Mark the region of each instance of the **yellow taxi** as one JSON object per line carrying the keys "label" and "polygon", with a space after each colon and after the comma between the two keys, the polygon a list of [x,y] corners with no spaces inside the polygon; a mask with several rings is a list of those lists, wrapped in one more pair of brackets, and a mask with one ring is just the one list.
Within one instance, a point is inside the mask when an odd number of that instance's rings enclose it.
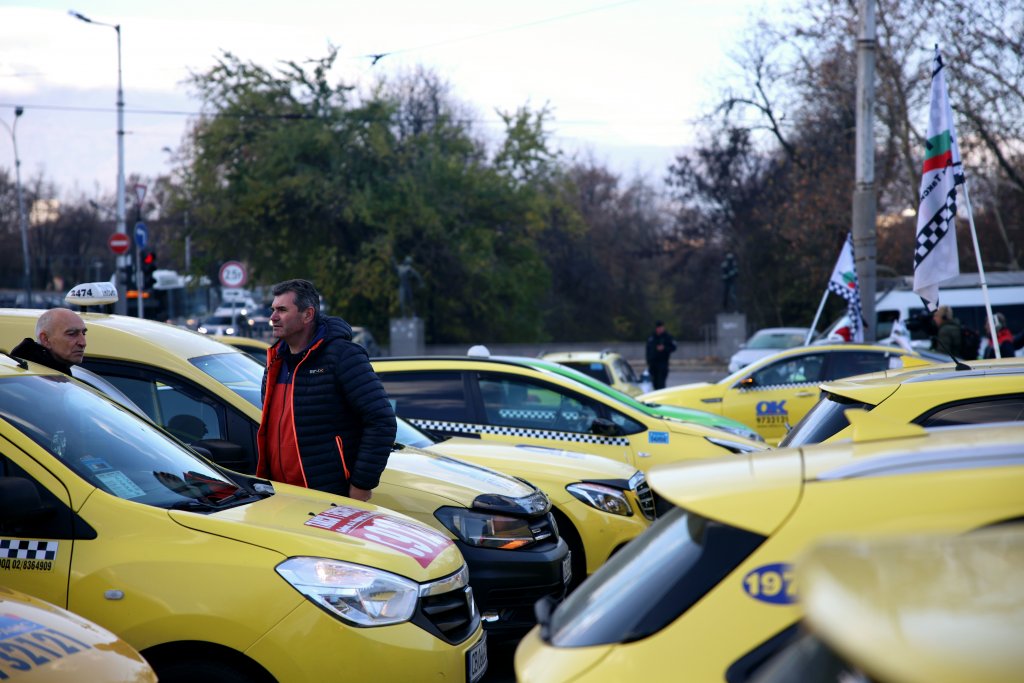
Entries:
{"label": "yellow taxi", "polygon": [[266,481],[217,467],[154,426],[65,374],[4,356],[0,365],[0,584],[70,610],[118,635],[144,656],[163,683],[306,681],[327,681],[342,671],[356,680],[411,681],[480,680],[487,666],[486,642],[468,583],[467,566],[451,538],[404,515],[342,497]]}
{"label": "yellow taxi", "polygon": [[397,414],[434,437],[470,437],[486,442],[543,446],[554,449],[588,453],[617,460],[645,472],[657,464],[766,449],[766,444],[715,428],[661,418],[617,400],[610,395],[579,383],[563,374],[510,357],[471,356],[395,357],[371,359],[372,365],[383,383]]}
{"label": "yellow taxi", "polygon": [[[80,683],[84,681],[101,681],[105,683],[156,683],[156,676],[151,668],[136,650],[108,630],[51,604],[0,585],[0,657],[0,679],[29,683]],[[13,561],[0,551],[0,563]]]}
{"label": "yellow taxi", "polygon": [[641,380],[627,360],[617,353],[610,350],[594,351],[549,352],[541,355],[542,359],[562,364],[575,369],[630,396],[637,396],[642,393]]}
{"label": "yellow taxi", "polygon": [[[561,597],[572,582],[572,560],[567,544],[559,537],[550,502],[538,488],[505,474],[413,448],[393,450],[371,502],[402,513],[432,527],[453,540],[469,566],[473,593],[488,632],[498,638],[518,638],[535,623],[533,604],[543,596]],[[81,313],[87,328],[88,345],[83,366],[114,386],[155,423],[208,456],[219,465],[241,473],[254,473],[256,463],[256,434],[261,418],[261,384],[264,368],[242,352],[197,332],[150,320],[96,313]],[[0,340],[12,347],[24,337],[31,337],[39,310],[0,309]],[[75,366],[73,374],[92,384]]]}
{"label": "yellow taxi", "polygon": [[1018,523],[961,535],[934,535],[823,542],[801,557],[796,568],[804,626],[808,633],[776,655],[756,677],[756,683],[831,683],[838,680],[870,680],[885,683],[1017,683],[1024,668],[1024,651],[1019,644],[1024,625],[1024,525]]}
{"label": "yellow taxi", "polygon": [[872,422],[870,412],[856,411],[852,441],[672,464],[653,469],[648,475],[653,489],[677,506],[616,555],[548,614],[540,603],[541,621],[521,642],[515,654],[515,674],[520,683],[551,681],[582,683],[632,680],[743,681],[797,635],[800,617],[793,563],[807,547],[827,536],[857,538],[897,533],[960,532],[1020,519],[1024,513],[1024,424],[924,429],[916,425]]}
{"label": "yellow taxi", "polygon": [[758,360],[714,383],[698,383],[668,387],[641,395],[640,401],[700,409],[723,415],[753,427],[770,444],[777,445],[787,433],[818,401],[820,393],[817,385],[824,381],[883,370],[927,363],[919,354],[897,347],[884,345],[843,343],[806,346],[784,350]]}
{"label": "yellow taxi", "polygon": [[797,446],[845,438],[850,430],[845,411],[851,408],[862,408],[893,420],[911,422],[925,427],[1024,420],[1024,357],[952,363],[940,363],[911,368],[873,373],[820,384],[822,398],[783,439],[781,446]]}
{"label": "yellow taxi", "polygon": [[528,481],[548,495],[559,532],[571,551],[573,587],[593,572],[625,544],[646,530],[655,516],[654,498],[643,473],[631,466],[608,459],[579,452],[560,450],[537,446],[482,443],[477,439],[457,438],[436,440],[399,417],[397,442],[497,470]]}

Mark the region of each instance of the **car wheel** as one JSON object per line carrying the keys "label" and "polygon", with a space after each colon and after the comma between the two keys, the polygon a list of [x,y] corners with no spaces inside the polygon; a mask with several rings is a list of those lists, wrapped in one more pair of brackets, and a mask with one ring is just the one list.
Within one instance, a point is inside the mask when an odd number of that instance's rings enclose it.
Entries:
{"label": "car wheel", "polygon": [[571,562],[572,572],[571,580],[567,587],[567,593],[573,590],[587,577],[587,567],[586,552],[579,532],[566,515],[557,509],[552,509],[560,535],[567,545],[572,554]]}

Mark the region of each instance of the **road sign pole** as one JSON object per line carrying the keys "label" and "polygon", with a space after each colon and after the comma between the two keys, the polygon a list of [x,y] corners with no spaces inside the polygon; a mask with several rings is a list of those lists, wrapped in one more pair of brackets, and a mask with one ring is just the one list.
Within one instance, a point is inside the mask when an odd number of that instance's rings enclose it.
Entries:
{"label": "road sign pole", "polygon": [[141,250],[136,241],[134,272],[137,296],[137,318],[144,318],[143,289],[143,285],[141,271]]}

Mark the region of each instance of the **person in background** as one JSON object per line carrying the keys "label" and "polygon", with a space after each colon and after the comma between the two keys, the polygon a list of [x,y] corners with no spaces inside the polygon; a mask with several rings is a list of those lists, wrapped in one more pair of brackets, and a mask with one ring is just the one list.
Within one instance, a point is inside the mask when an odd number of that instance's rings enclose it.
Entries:
{"label": "person in background", "polygon": [[257,476],[368,501],[385,468],[395,440],[397,425],[395,414],[381,382],[371,367],[365,348],[352,341],[352,327],[342,318],[321,315],[318,291],[310,281],[294,279],[274,285],[270,319],[273,337],[277,340],[268,353],[268,364],[263,377],[263,412],[257,436],[258,449]]}
{"label": "person in background", "polygon": [[86,326],[82,318],[76,313],[66,308],[53,308],[42,313],[37,321],[35,331],[36,339],[26,338],[12,350],[11,355],[32,362],[36,362],[69,375],[73,366],[83,363],[86,346]]}
{"label": "person in background", "polygon": [[989,334],[989,342],[984,354],[984,358],[995,358],[995,354],[993,344],[998,344],[1001,358],[1009,358],[1015,356],[1015,339],[1013,333],[1008,329],[1005,314],[998,312],[993,315],[997,334],[993,335]]}
{"label": "person in background", "polygon": [[654,332],[648,339],[646,345],[646,359],[651,378],[651,382],[654,390],[664,388],[669,370],[669,357],[675,351],[677,347],[672,337],[666,330],[663,322],[659,319],[655,324]]}
{"label": "person in background", "polygon": [[931,349],[941,353],[961,358],[961,326],[959,320],[954,317],[950,306],[942,305],[937,308],[933,315],[936,332],[932,339]]}

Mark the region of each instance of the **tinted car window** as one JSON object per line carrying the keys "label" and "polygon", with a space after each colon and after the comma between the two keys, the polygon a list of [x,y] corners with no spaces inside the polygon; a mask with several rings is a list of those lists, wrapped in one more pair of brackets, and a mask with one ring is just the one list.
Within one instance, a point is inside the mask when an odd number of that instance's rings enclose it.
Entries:
{"label": "tinted car window", "polygon": [[640,381],[632,367],[628,362],[623,359],[615,359],[614,364],[615,371],[624,381],[632,383],[638,384]]}
{"label": "tinted car window", "polygon": [[840,396],[826,394],[783,439],[779,444],[779,448],[800,446],[810,444],[820,443],[847,427],[849,423],[845,415],[845,411],[851,408],[860,408],[868,410],[874,407],[864,403],[852,401]]}
{"label": "tinted car window", "polygon": [[821,380],[831,380],[890,369],[890,360],[893,354],[868,351],[834,352],[829,358],[827,369]]}
{"label": "tinted car window", "polygon": [[825,362],[824,354],[806,354],[779,360],[764,367],[753,373],[754,387],[764,387],[793,384],[814,383],[821,381]]}
{"label": "tinted car window", "polygon": [[597,362],[573,362],[569,361],[564,364],[586,374],[591,377],[606,384],[610,384],[611,380],[604,364]]}
{"label": "tinted car window", "polygon": [[471,421],[463,376],[459,371],[423,371],[421,372],[379,373],[385,389],[397,414],[407,419],[454,421],[467,422]]}
{"label": "tinted car window", "polygon": [[594,419],[600,417],[611,419],[626,434],[636,433],[645,429],[642,425],[588,397],[570,392],[555,384],[545,384],[517,376],[494,373],[480,373],[478,381],[484,414],[488,424],[529,429],[543,429],[576,433],[591,433]]}
{"label": "tinted car window", "polygon": [[1020,421],[1024,418],[1024,396],[1009,396],[1007,397],[988,397],[940,407],[922,416],[914,421],[925,427]]}
{"label": "tinted car window", "polygon": [[188,443],[203,439],[228,439],[226,412],[222,404],[211,397],[205,392],[176,376],[151,370],[107,362],[98,363],[89,360],[90,368],[101,375],[126,395],[157,424],[168,429],[178,438]]}
{"label": "tinted car window", "polygon": [[553,612],[550,623],[550,643],[557,647],[577,647],[632,642],[654,634],[676,619],[716,586],[763,542],[764,537],[736,528],[707,520],[675,507],[615,555],[592,575]]}

